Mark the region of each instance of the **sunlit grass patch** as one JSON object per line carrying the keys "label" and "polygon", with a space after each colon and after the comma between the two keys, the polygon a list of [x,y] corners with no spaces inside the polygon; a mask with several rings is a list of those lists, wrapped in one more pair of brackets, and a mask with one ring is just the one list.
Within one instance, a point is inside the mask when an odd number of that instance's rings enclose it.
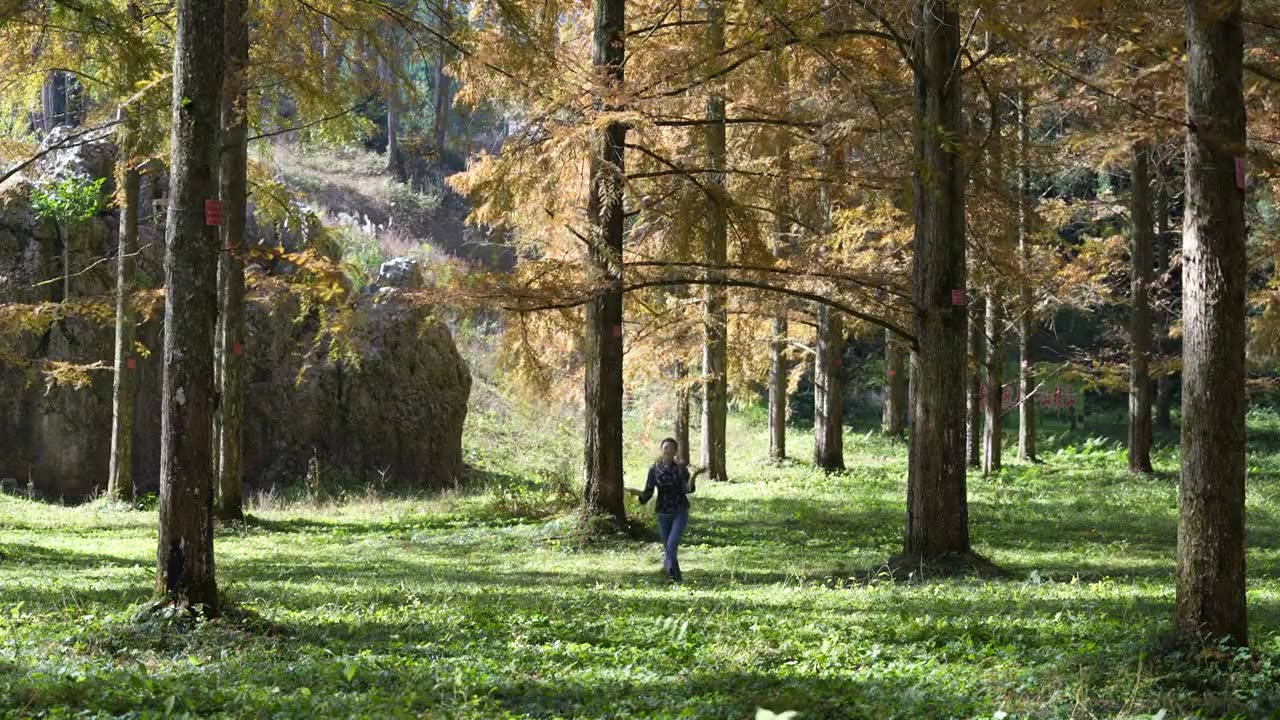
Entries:
{"label": "sunlit grass patch", "polygon": [[[792,434],[793,463],[763,463],[764,437],[735,419],[731,427],[730,483],[701,483],[682,557],[687,583],[673,587],[661,576],[657,543],[641,540],[583,544],[566,539],[573,523],[559,494],[578,485],[572,428],[495,414],[474,416],[465,441],[474,476],[461,488],[441,493],[283,492],[254,500],[246,525],[220,528],[216,539],[220,586],[240,614],[178,630],[138,626],[130,614],[150,594],[155,562],[155,514],[95,504],[71,508],[0,497],[0,717],[128,716],[325,717],[752,718],[758,706],[814,718],[1023,717],[1177,717],[1195,713],[1263,717],[1280,709],[1280,601],[1277,480],[1263,473],[1250,478],[1250,599],[1254,649],[1208,665],[1172,656],[1163,644],[1172,610],[1177,487],[1167,478],[1139,478],[1112,467],[1115,448],[1094,442],[1103,459],[1081,463],[1076,456],[1085,433],[1046,445],[1044,465],[1011,464],[997,477],[970,476],[971,530],[975,548],[1002,569],[1000,578],[914,576],[909,580],[873,570],[900,549],[905,497],[905,446],[862,431],[848,433],[847,473],[826,476],[808,467],[808,433]],[[634,438],[627,448],[627,482],[637,486],[654,449]],[[1270,466],[1270,448],[1251,456],[1251,465]],[[638,522],[653,523],[648,510],[631,506]]]}

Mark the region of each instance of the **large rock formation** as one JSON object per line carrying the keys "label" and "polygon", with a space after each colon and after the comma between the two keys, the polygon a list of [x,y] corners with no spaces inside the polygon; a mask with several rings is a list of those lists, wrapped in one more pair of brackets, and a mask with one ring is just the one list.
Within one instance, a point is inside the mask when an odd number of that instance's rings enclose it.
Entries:
{"label": "large rock formation", "polygon": [[[246,484],[258,489],[301,479],[313,457],[321,468],[359,483],[374,481],[424,487],[442,487],[455,483],[462,473],[461,433],[472,379],[446,327],[408,293],[390,289],[360,296],[345,310],[343,330],[332,343],[317,313],[301,311],[299,297],[280,281],[255,269],[248,307],[248,338],[243,350],[248,363],[244,437]],[[106,485],[111,420],[112,342],[109,277],[115,260],[102,262],[104,277],[90,272],[73,291],[67,317],[15,331],[12,317],[5,321],[5,304],[50,301],[49,287],[35,284],[59,274],[61,260],[56,230],[31,216],[28,184],[15,178],[0,188],[0,484],[34,488],[37,495],[74,501],[89,497]],[[139,326],[138,341],[150,351],[132,371],[139,373],[133,478],[140,491],[154,490],[158,485],[162,323],[158,311]],[[88,256],[109,257],[114,246],[115,220],[109,213],[77,230],[72,242]],[[47,386],[37,367],[46,360],[103,364],[102,369],[90,370],[86,387]],[[161,227],[144,229],[143,273],[159,259]],[[3,360],[7,357],[33,360],[26,368]]]}

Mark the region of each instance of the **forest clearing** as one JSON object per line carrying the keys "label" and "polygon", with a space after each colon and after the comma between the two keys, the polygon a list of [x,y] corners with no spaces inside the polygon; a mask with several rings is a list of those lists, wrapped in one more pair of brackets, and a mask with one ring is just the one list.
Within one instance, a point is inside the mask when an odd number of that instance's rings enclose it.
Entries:
{"label": "forest clearing", "polygon": [[1273,0],[0,0],[0,717],[909,718],[1280,718],[1280,15]]}
{"label": "forest clearing", "polygon": [[[529,480],[521,504],[495,489],[420,498],[366,498],[360,489],[278,499],[250,509],[252,523],[218,532],[219,576],[242,614],[178,635],[128,622],[128,611],[149,597],[155,515],[114,510],[107,506],[43,507],[12,498],[0,499],[4,650],[0,700],[14,708],[42,708],[49,717],[72,716],[89,706],[102,716],[441,717],[554,717],[751,718],[758,707],[824,718],[953,717],[1093,717],[1267,716],[1280,707],[1280,552],[1280,416],[1253,417],[1249,517],[1253,651],[1225,650],[1221,663],[1204,665],[1178,658],[1167,645],[1167,619],[1172,611],[1176,498],[1174,453],[1158,445],[1153,479],[1128,475],[1117,441],[1069,431],[1045,447],[1044,465],[1011,465],[998,481],[976,478],[970,490],[975,548],[1000,569],[996,577],[895,579],[878,565],[899,549],[905,447],[855,429],[848,438],[850,472],[826,477],[798,462],[775,468],[757,463],[764,428],[732,419],[734,483],[708,488],[686,539],[684,586],[671,586],[660,574],[653,538],[583,547],[564,540],[566,523],[541,517],[555,506],[556,488]],[[561,463],[566,437],[527,429],[528,444],[492,446],[484,425],[467,438],[469,459],[494,476]],[[627,466],[638,475],[651,453],[633,444]]]}

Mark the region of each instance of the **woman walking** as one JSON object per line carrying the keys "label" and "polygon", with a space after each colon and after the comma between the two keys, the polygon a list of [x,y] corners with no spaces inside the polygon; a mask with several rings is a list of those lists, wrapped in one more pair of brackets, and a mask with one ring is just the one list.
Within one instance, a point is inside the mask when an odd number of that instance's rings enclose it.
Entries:
{"label": "woman walking", "polygon": [[678,559],[678,547],[689,518],[689,501],[687,496],[695,491],[694,477],[690,475],[688,466],[676,460],[679,448],[678,444],[672,437],[661,441],[661,456],[649,470],[645,488],[639,495],[639,503],[644,504],[657,492],[656,510],[658,525],[664,549],[663,565],[671,580],[677,583],[683,582]]}

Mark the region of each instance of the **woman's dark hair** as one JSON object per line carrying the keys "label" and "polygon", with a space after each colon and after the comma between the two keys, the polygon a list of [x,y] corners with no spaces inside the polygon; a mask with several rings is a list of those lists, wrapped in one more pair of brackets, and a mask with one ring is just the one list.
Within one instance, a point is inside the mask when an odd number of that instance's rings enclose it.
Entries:
{"label": "woman's dark hair", "polygon": [[678,450],[680,446],[678,442],[674,438],[668,437],[662,440],[659,447],[663,447],[669,443],[675,446]]}

